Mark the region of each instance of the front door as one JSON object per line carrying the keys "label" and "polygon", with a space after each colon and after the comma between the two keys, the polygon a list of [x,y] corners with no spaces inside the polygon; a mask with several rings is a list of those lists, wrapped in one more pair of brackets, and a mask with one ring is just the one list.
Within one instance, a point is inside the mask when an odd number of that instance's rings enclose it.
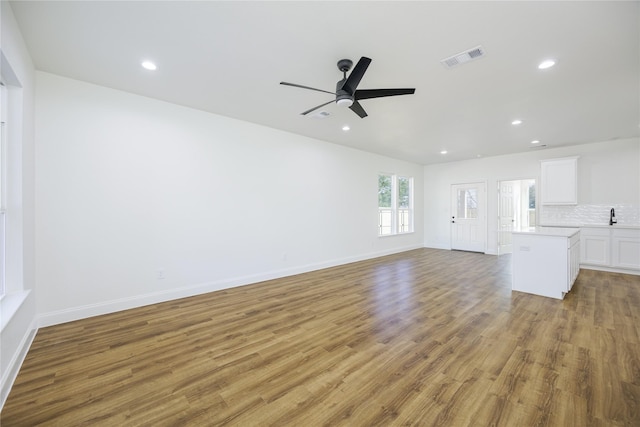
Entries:
{"label": "front door", "polygon": [[452,185],[451,227],[451,249],[479,252],[485,252],[486,234],[486,224],[485,220],[486,214],[486,187],[485,183],[472,183],[470,184],[456,184]]}

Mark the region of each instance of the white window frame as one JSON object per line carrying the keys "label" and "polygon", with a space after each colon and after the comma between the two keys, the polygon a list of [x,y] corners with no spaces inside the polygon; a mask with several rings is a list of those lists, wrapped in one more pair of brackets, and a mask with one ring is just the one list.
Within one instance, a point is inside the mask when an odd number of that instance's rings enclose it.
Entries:
{"label": "white window frame", "polygon": [[[395,235],[413,233],[414,231],[414,182],[413,177],[388,173],[378,173],[378,183],[380,176],[386,176],[391,178],[391,207],[380,207],[378,201],[378,236],[383,237]],[[407,179],[409,186],[409,207],[400,207],[400,200],[399,195],[400,187],[399,183],[400,179]],[[383,222],[383,218],[388,218],[390,214],[390,220]],[[387,228],[390,231],[386,232]]]}
{"label": "white window frame", "polygon": [[0,299],[2,299],[7,292],[6,285],[6,202],[7,180],[7,164],[6,160],[7,154],[7,142],[8,92],[4,82],[0,81]]}

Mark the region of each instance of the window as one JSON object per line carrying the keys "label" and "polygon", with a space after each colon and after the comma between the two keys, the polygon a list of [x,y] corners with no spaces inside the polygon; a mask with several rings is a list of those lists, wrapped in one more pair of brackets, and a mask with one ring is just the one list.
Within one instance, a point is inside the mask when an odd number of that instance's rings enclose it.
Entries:
{"label": "window", "polygon": [[536,203],[535,184],[535,180],[530,180],[528,187],[528,218],[527,227],[531,227],[535,226],[536,222]]}
{"label": "window", "polygon": [[8,102],[7,98],[8,94],[5,85],[0,80],[0,298],[6,293],[5,284],[5,234],[6,192],[6,147],[7,119],[6,121]]}
{"label": "window", "polygon": [[467,188],[465,189],[458,189],[457,196],[457,218],[462,219],[477,219],[478,215],[477,190],[476,188]]}
{"label": "window", "polygon": [[529,209],[535,209],[536,205],[535,200],[536,199],[535,194],[535,181],[533,180],[529,183],[528,190],[528,205]]}
{"label": "window", "polygon": [[392,234],[393,226],[393,195],[392,176],[388,175],[379,175],[378,182],[378,195],[379,217],[379,235],[388,235]]}
{"label": "window", "polygon": [[404,233],[408,233],[413,231],[413,178],[388,174],[380,174],[378,177],[378,211],[379,218],[378,225],[378,235],[383,236]]}
{"label": "window", "polygon": [[398,187],[398,233],[404,233],[412,231],[411,222],[412,217],[411,212],[412,193],[411,189],[412,185],[411,179],[406,177],[397,177]]}

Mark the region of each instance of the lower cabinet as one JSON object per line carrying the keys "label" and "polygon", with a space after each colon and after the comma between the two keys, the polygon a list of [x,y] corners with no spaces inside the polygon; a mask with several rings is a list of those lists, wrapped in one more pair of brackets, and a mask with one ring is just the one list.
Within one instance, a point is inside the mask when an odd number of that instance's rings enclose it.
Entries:
{"label": "lower cabinet", "polygon": [[633,269],[640,270],[640,230],[630,229],[613,229],[612,231],[611,245],[612,249],[611,254],[611,265],[618,268]]}
{"label": "lower cabinet", "polygon": [[602,227],[582,227],[580,235],[581,243],[580,263],[584,266],[603,267],[622,271],[627,270],[640,270],[640,229],[630,228],[615,228],[615,225],[608,228]]}
{"label": "lower cabinet", "polygon": [[543,232],[535,233],[524,233],[514,232],[512,238],[513,245],[512,266],[512,290],[559,299],[563,299],[566,293],[570,291],[579,273],[580,267],[580,233],[573,229],[563,235],[559,232],[547,234]]}
{"label": "lower cabinet", "polygon": [[583,264],[606,266],[611,265],[610,251],[611,241],[610,230],[605,228],[581,228],[581,255],[580,259]]}
{"label": "lower cabinet", "polygon": [[581,245],[579,236],[577,235],[569,239],[569,244],[570,246],[568,251],[569,271],[569,276],[568,287],[567,291],[571,290],[571,289],[579,274],[580,270],[580,249]]}

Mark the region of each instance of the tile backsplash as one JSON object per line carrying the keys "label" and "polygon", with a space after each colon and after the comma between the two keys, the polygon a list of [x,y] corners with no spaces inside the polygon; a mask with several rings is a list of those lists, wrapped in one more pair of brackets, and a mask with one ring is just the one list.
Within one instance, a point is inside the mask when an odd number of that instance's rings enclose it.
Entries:
{"label": "tile backsplash", "polygon": [[544,205],[540,207],[540,219],[539,223],[543,225],[604,225],[609,223],[609,217],[611,208],[615,208],[615,215],[619,225],[640,225],[640,208],[638,205],[628,204],[600,205],[584,204],[582,205],[566,206]]}

